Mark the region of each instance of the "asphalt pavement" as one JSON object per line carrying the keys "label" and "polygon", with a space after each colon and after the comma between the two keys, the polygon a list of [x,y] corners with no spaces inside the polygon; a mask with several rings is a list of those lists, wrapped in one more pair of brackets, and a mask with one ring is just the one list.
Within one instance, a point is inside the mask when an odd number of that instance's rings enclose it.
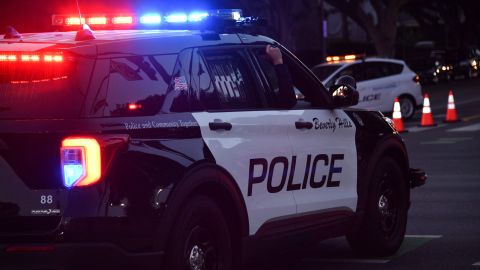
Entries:
{"label": "asphalt pavement", "polygon": [[[420,127],[421,109],[412,120],[405,121],[405,126],[408,132],[402,134],[408,148],[411,167],[423,168],[429,176],[427,184],[412,190],[412,205],[409,212],[407,235],[399,252],[392,257],[382,258],[366,258],[354,256],[344,237],[322,241],[310,249],[304,255],[288,257],[288,254],[270,258],[269,261],[252,266],[251,270],[282,269],[308,270],[319,269],[433,269],[437,270],[448,269],[480,269],[480,77],[472,80],[461,80],[435,85],[422,87],[424,91],[429,93],[435,123],[434,127]],[[462,122],[448,124],[442,123],[447,110],[448,90],[453,90],[457,112]]]}

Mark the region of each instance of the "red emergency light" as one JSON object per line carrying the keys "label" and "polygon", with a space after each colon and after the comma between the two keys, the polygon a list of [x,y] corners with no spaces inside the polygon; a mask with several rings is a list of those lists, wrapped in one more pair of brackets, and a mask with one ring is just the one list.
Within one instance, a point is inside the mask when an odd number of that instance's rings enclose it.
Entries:
{"label": "red emergency light", "polygon": [[130,103],[128,106],[129,110],[134,110],[141,109],[142,107],[142,105],[140,104],[134,103]]}
{"label": "red emergency light", "polygon": [[91,18],[87,18],[87,24],[92,25],[106,25],[107,23],[107,17],[89,17]]}
{"label": "red emergency light", "polygon": [[75,26],[79,26],[85,23],[92,26],[106,26],[110,25],[119,26],[132,25],[135,23],[135,19],[133,16],[125,15],[86,15],[81,18],[77,16],[53,15],[52,18],[52,25],[57,26],[64,26],[68,27]]}
{"label": "red emergency light", "polygon": [[56,63],[60,63],[64,61],[64,57],[62,53],[61,52],[53,53],[23,53],[19,52],[19,53],[4,52],[4,53],[0,52],[0,62],[33,62]]}
{"label": "red emergency light", "polygon": [[80,25],[85,23],[85,18],[73,17],[66,17],[62,22],[63,25],[69,26]]}
{"label": "red emergency light", "polygon": [[112,18],[112,24],[118,25],[127,24],[133,24],[133,17],[131,16],[117,16]]}
{"label": "red emergency light", "polygon": [[12,52],[0,51],[0,83],[22,84],[39,83],[58,81],[66,79],[70,76],[74,69],[75,63],[73,56],[69,56],[61,51],[34,51]]}

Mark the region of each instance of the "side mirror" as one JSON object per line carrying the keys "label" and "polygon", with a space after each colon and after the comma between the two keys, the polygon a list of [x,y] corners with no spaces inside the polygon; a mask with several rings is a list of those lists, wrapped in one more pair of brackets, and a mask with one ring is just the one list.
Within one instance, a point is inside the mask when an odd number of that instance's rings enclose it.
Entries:
{"label": "side mirror", "polygon": [[359,94],[356,90],[356,82],[354,78],[350,76],[344,75],[346,76],[342,76],[335,81],[334,85],[330,87],[329,92],[332,98],[333,102],[333,107],[336,108],[348,107],[353,106],[358,104]]}

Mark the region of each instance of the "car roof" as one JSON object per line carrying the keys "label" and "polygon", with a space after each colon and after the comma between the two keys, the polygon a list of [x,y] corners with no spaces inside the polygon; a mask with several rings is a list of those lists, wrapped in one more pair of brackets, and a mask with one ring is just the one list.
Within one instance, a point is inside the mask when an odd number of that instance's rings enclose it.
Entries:
{"label": "car roof", "polygon": [[113,52],[138,54],[140,51],[142,54],[157,53],[177,53],[185,48],[192,47],[207,46],[229,44],[256,43],[254,42],[273,43],[274,41],[267,37],[259,35],[237,34],[220,34],[197,30],[94,30],[95,39],[91,40],[75,41],[76,31],[60,32],[22,33],[21,38],[0,40],[0,51],[34,51],[52,46],[60,47],[63,49],[68,49],[80,54],[83,51],[89,51],[78,49],[87,47],[90,45],[96,45],[98,49],[98,54]]}
{"label": "car roof", "polygon": [[346,60],[336,61],[324,63],[314,66],[314,68],[317,67],[335,65],[345,66],[357,63],[366,62],[380,62],[395,63],[405,65],[405,61],[398,59],[386,58],[376,57],[368,57],[364,59],[350,60]]}
{"label": "car roof", "polygon": [[[165,37],[191,34],[192,31],[180,30],[98,30],[94,31],[95,39],[88,42],[112,41],[116,40],[135,39],[149,37]],[[68,31],[66,32],[52,32],[30,33],[22,33],[21,38],[15,39],[8,39],[0,40],[0,42],[20,42],[18,41],[26,42],[41,43],[43,42],[61,44],[78,44],[87,42],[85,41],[75,41],[76,31]]]}

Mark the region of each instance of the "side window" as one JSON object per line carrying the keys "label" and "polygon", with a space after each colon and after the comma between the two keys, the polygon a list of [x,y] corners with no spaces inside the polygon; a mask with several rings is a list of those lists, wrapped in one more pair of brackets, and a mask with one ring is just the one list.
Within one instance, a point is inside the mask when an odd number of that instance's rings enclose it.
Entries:
{"label": "side window", "polygon": [[188,90],[188,85],[181,65],[177,58],[177,54],[170,54],[168,55],[142,56],[134,56],[122,58],[114,58],[109,60],[109,72],[103,79],[102,83],[94,96],[94,101],[91,110],[90,115],[100,117],[105,116],[118,117],[154,115],[158,113],[166,113],[184,111],[188,110],[187,96]]}
{"label": "side window", "polygon": [[207,67],[199,50],[194,48],[190,70],[191,78],[191,82],[194,89],[191,98],[191,107],[192,111],[214,110],[218,110],[222,108],[222,105],[219,101],[217,93],[209,74]]}
{"label": "side window", "polygon": [[392,76],[401,73],[403,70],[403,65],[394,63],[384,62],[367,62],[366,65],[366,71],[367,77],[366,77],[368,80],[373,79],[375,79],[383,77]]}
{"label": "side window", "polygon": [[177,60],[172,76],[169,87],[160,111],[161,113],[184,112],[189,111],[189,95],[190,85],[188,77],[188,72],[186,72],[191,56],[191,50],[187,50],[180,53]]}
{"label": "side window", "polygon": [[399,74],[403,71],[404,67],[404,65],[395,63],[383,63],[382,68],[384,73],[388,75],[386,76],[391,76]]}
{"label": "side window", "polygon": [[279,84],[275,69],[273,63],[269,59],[265,52],[265,49],[262,45],[262,47],[251,49],[257,61],[259,66],[262,71],[266,85],[264,85],[265,91],[265,95],[267,102],[267,107],[279,107],[276,100],[275,95],[277,91],[278,93],[279,88]]}
{"label": "side window", "polygon": [[331,79],[327,84],[326,87],[328,88],[334,84],[336,80],[342,76],[346,75],[351,76],[355,78],[356,82],[360,82],[366,80],[365,72],[364,67],[365,69],[365,63],[356,63],[358,64],[353,64],[349,66],[338,72],[338,74]]}
{"label": "side window", "polygon": [[379,62],[368,62],[366,63],[365,64],[365,80],[369,80],[376,79],[387,76],[388,75],[384,73],[382,69],[383,64]]}
{"label": "side window", "polygon": [[193,57],[192,68],[192,77],[196,92],[193,96],[192,106],[194,110],[236,110],[260,108],[262,105],[257,93],[257,89],[251,69],[245,58],[245,54],[242,50],[234,49],[206,49],[204,50],[195,50]]}
{"label": "side window", "polygon": [[[303,107],[312,105],[306,101],[312,102],[316,106],[321,106],[327,103],[322,98],[322,94],[317,91],[325,91],[324,87],[322,86],[320,82],[316,80],[313,74],[308,74],[308,71],[304,68],[293,58],[286,52],[282,52],[284,63],[288,66],[288,70],[292,80],[293,85],[293,89],[297,98],[297,107]],[[266,54],[264,45],[260,47],[253,48],[252,51],[264,76],[264,80],[266,81],[265,89],[266,87],[265,97],[267,101],[267,105],[270,107],[276,108],[280,107],[278,101],[279,82],[274,65]]]}
{"label": "side window", "polygon": [[[304,95],[306,101],[311,102],[311,106],[320,107],[327,106],[328,102],[326,98],[328,95],[327,91],[323,85],[316,77],[309,69],[302,66],[299,62],[300,61],[295,59],[288,54],[284,53],[283,58],[285,64],[287,64],[292,77],[292,81],[294,86],[295,93],[297,96]],[[304,106],[301,101],[297,103],[298,107]]]}

